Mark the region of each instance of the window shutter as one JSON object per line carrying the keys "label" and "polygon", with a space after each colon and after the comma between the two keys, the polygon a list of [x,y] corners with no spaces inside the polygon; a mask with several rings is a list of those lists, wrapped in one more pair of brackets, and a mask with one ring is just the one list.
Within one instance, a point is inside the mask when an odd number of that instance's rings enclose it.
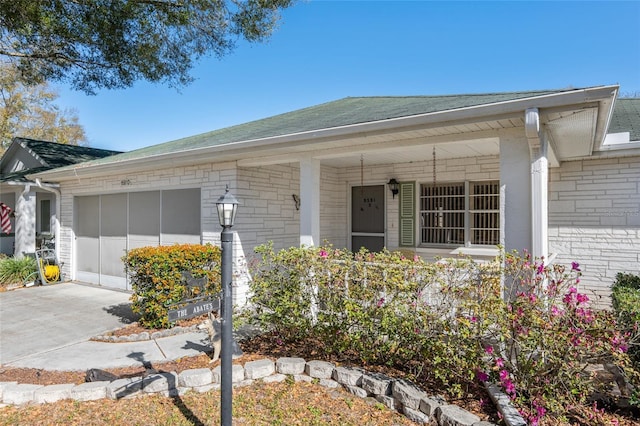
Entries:
{"label": "window shutter", "polygon": [[400,233],[399,238],[399,246],[404,247],[415,247],[415,182],[401,182],[399,185],[399,211],[400,213],[399,228]]}

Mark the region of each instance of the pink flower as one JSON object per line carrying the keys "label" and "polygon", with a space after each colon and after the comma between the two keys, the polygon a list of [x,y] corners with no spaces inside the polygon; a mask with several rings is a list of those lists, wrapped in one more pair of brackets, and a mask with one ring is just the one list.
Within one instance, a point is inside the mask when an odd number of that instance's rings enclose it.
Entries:
{"label": "pink flower", "polygon": [[384,298],[380,298],[377,303],[377,307],[381,307],[385,302],[385,299]]}
{"label": "pink flower", "polygon": [[574,295],[576,295],[577,291],[577,289],[573,286],[569,288],[567,292],[563,298],[563,303],[567,304],[568,305],[574,305],[575,303]]}
{"label": "pink flower", "polygon": [[421,258],[420,256],[416,254],[415,256],[414,254],[414,259],[413,257],[414,262],[418,262]]}
{"label": "pink flower", "polygon": [[579,263],[574,261],[574,262],[571,263],[572,269],[570,270],[579,272],[582,270],[579,267]]}
{"label": "pink flower", "polygon": [[584,294],[579,293],[577,294],[576,295],[576,299],[578,303],[578,304],[587,303],[589,300],[588,296]]}
{"label": "pink flower", "polygon": [[328,252],[323,249],[321,249],[319,253],[320,257],[325,258],[329,257],[328,256]]}
{"label": "pink flower", "polygon": [[492,346],[488,346],[484,348],[486,353],[491,355],[492,353],[493,355],[494,350]]}
{"label": "pink flower", "polygon": [[496,366],[500,368],[503,368],[504,366],[504,362],[502,358],[497,358],[495,362]]}
{"label": "pink flower", "polygon": [[476,378],[481,382],[485,382],[489,380],[489,376],[485,372],[478,370],[476,373]]}
{"label": "pink flower", "polygon": [[511,396],[515,396],[515,386],[511,380],[507,379],[503,381],[503,385],[506,393]]}
{"label": "pink flower", "polygon": [[507,380],[509,375],[508,371],[506,370],[500,370],[499,375],[501,381]]}

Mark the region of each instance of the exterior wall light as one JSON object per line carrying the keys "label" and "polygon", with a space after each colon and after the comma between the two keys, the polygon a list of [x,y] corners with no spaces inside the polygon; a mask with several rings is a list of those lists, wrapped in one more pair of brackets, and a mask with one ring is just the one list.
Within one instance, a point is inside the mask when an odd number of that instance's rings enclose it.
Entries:
{"label": "exterior wall light", "polygon": [[389,187],[393,195],[394,200],[395,199],[395,195],[397,195],[399,191],[399,183],[395,178],[391,178],[387,184]]}

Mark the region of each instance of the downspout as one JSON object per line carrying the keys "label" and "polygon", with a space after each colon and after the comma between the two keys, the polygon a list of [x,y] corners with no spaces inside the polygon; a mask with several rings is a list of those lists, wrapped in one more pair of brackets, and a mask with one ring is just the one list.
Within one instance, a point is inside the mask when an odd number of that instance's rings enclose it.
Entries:
{"label": "downspout", "polygon": [[54,194],[56,199],[55,204],[55,213],[54,232],[55,250],[58,257],[59,255],[60,233],[60,226],[61,204],[61,194],[60,190],[50,185],[43,185],[40,179],[36,177],[35,182],[37,187],[46,191],[50,192]]}
{"label": "downspout", "polygon": [[525,133],[529,144],[531,160],[531,231],[532,255],[536,258],[544,259],[545,263],[549,261],[548,256],[548,142],[544,133],[540,128],[540,120],[538,108],[530,108],[525,111]]}

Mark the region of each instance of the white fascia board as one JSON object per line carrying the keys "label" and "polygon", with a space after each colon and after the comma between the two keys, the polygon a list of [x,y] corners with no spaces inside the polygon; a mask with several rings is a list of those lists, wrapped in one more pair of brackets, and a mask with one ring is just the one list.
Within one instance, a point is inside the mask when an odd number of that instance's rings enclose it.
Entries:
{"label": "white fascia board", "polygon": [[[61,181],[74,179],[81,175],[85,177],[92,176],[108,175],[115,172],[121,172],[131,168],[137,170],[147,167],[156,168],[162,165],[194,164],[209,156],[214,161],[225,161],[221,156],[236,151],[236,155],[259,148],[279,148],[317,143],[322,140],[342,138],[364,137],[369,135],[438,123],[452,123],[461,120],[476,119],[507,114],[517,114],[530,107],[544,108],[578,104],[608,98],[617,93],[618,85],[596,87],[481,105],[469,107],[377,121],[322,129],[258,139],[234,142],[226,144],[185,150],[95,165],[82,163],[77,165],[43,172],[33,175],[45,180]],[[226,162],[234,158],[226,157]]]}

